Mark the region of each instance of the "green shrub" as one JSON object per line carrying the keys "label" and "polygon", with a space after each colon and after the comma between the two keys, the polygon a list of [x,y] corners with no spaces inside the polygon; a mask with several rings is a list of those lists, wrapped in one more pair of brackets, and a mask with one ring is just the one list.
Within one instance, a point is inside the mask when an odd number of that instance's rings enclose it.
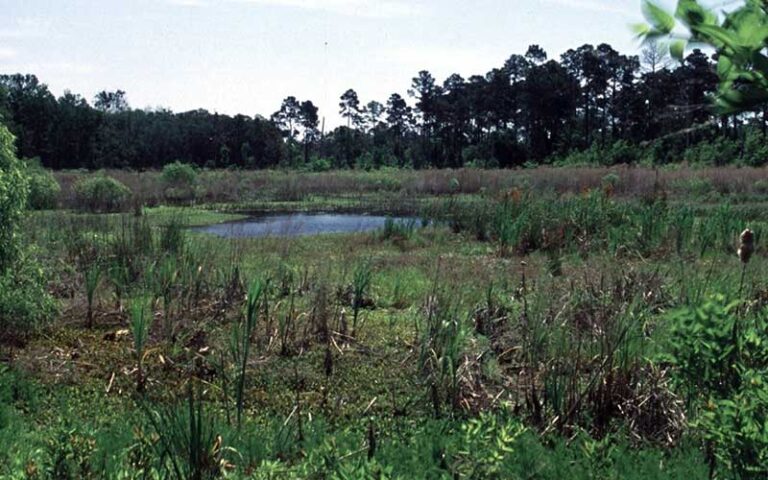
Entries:
{"label": "green shrub", "polygon": [[22,334],[25,330],[50,317],[53,313],[54,308],[52,300],[45,290],[45,278],[41,269],[33,259],[34,255],[25,256],[29,249],[22,248],[19,233],[19,227],[26,204],[28,193],[28,179],[22,163],[16,158],[13,148],[14,137],[4,126],[0,124],[0,334],[11,331],[15,334]]}
{"label": "green shrub", "polygon": [[637,163],[640,158],[640,148],[623,140],[620,140],[615,142],[603,150],[603,156],[600,163],[606,165],[629,164]]}
{"label": "green shrub", "polygon": [[608,189],[615,189],[621,180],[618,174],[612,172],[605,175],[601,180],[601,185],[604,191]]}
{"label": "green shrub", "polygon": [[758,180],[753,184],[753,188],[756,193],[763,195],[768,194],[768,180]]}
{"label": "green shrub", "polygon": [[33,161],[28,163],[27,172],[29,183],[28,208],[35,210],[39,210],[52,209],[56,207],[58,195],[62,190],[52,173],[40,166],[38,162]]}
{"label": "green shrub", "polygon": [[724,297],[719,296],[698,307],[689,307],[676,312],[670,318],[669,361],[674,366],[680,389],[687,397],[691,408],[689,414],[691,426],[704,442],[710,455],[709,464],[717,471],[721,466],[735,473],[738,478],[763,478],[768,466],[768,383],[764,380],[768,374],[768,321],[764,312],[742,317],[740,302],[727,303]]}
{"label": "green shrub", "polygon": [[164,193],[165,199],[174,202],[186,202],[195,198],[195,187],[198,174],[194,166],[177,161],[167,165],[163,169],[161,177],[163,183],[165,187]]}
{"label": "green shrub", "polygon": [[687,179],[674,180],[671,184],[673,190],[678,190],[682,193],[694,198],[706,196],[715,191],[715,188],[711,180],[707,178],[695,176]]}
{"label": "green shrub", "polygon": [[15,270],[9,270],[0,275],[0,336],[10,333],[16,336],[23,335],[34,330],[43,325],[52,318],[56,311],[55,302],[45,289],[46,279],[43,271],[31,255],[25,255],[17,262]]}
{"label": "green shrub", "polygon": [[609,145],[601,145],[596,142],[587,149],[579,151],[578,150],[572,151],[561,157],[553,159],[553,163],[558,166],[599,165],[609,166],[620,164],[631,164],[638,163],[641,159],[641,155],[642,149],[623,140],[619,140]]}
{"label": "green shrub", "polygon": [[722,166],[731,163],[740,158],[740,142],[727,138],[720,137],[709,141],[703,141],[691,146],[683,151],[683,159],[690,164],[695,164],[711,166]]}
{"label": "green shrub", "polygon": [[117,180],[101,173],[85,178],[76,183],[74,187],[78,209],[96,213],[115,212],[124,210],[127,206],[132,193],[129,188]]}
{"label": "green shrub", "polygon": [[749,130],[746,135],[746,138],[744,144],[742,163],[747,166],[760,167],[764,166],[768,160],[768,146],[765,141],[765,137],[761,132],[754,130]]}
{"label": "green shrub", "polygon": [[14,151],[14,136],[0,123],[0,274],[4,273],[15,261],[19,253],[20,241],[18,236],[19,224],[25,209],[29,183],[22,164],[16,157]]}
{"label": "green shrub", "polygon": [[179,161],[177,161],[170,164],[165,165],[162,172],[162,178],[163,182],[169,185],[191,185],[197,180],[197,172],[193,165],[183,163]]}
{"label": "green shrub", "polygon": [[331,161],[327,158],[323,157],[313,157],[306,167],[307,170],[313,172],[323,172],[330,171],[332,167]]}

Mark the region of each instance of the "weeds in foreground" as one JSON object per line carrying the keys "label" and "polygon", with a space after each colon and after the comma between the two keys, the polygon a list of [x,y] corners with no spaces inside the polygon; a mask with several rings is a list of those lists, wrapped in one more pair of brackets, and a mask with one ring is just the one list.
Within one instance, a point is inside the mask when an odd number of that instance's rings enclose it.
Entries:
{"label": "weeds in foreground", "polygon": [[165,337],[167,341],[172,341],[174,337],[174,327],[172,320],[171,312],[178,275],[178,271],[175,258],[173,257],[167,257],[160,263],[159,267],[154,269],[155,283],[155,296],[163,299],[163,329]]}
{"label": "weeds in foreground", "polygon": [[231,335],[230,354],[236,367],[235,384],[236,418],[237,426],[241,426],[245,400],[245,390],[246,374],[252,338],[259,318],[260,310],[265,300],[266,288],[266,282],[260,279],[256,279],[251,283],[247,294],[243,321],[233,325]]}
{"label": "weeds in foreground", "polygon": [[[514,252],[531,254],[517,261],[496,258],[488,245],[462,241],[460,254],[452,254],[459,240],[423,236],[434,244],[405,253],[377,242],[350,240],[355,258],[369,258],[375,246],[377,262],[357,262],[351,277],[328,266],[312,271],[301,251],[332,243],[321,239],[293,244],[290,259],[268,243],[203,243],[209,256],[190,241],[178,255],[162,252],[157,243],[130,263],[140,275],[130,278],[121,295],[130,295],[141,284],[154,285],[150,291],[181,313],[185,297],[201,298],[179,329],[189,326],[214,334],[203,340],[207,346],[167,345],[173,362],[151,373],[154,395],[174,394],[179,371],[182,385],[192,366],[207,368],[211,389],[223,384],[224,402],[209,401],[202,416],[238,408],[237,419],[214,428],[236,452],[221,447],[234,465],[230,476],[315,478],[419,475],[517,478],[534,466],[555,476],[567,472],[575,477],[610,478],[618,464],[637,466],[617,456],[634,453],[625,442],[645,446],[636,454],[652,459],[660,470],[677,452],[688,452],[688,471],[701,472],[702,457],[685,445],[700,441],[719,478],[733,471],[756,478],[765,454],[761,414],[763,393],[762,310],[768,301],[763,277],[765,268],[760,248],[754,254],[755,282],[739,281],[730,209],[716,209],[706,223],[696,216],[675,215],[666,206],[620,205],[607,198],[584,196],[548,206],[536,200],[531,207],[512,203],[506,257]],[[375,271],[376,287],[404,303],[427,295],[423,309],[372,310],[364,318],[372,334],[334,345],[347,331],[342,306],[367,308]],[[417,352],[424,389],[407,381],[394,387],[392,412],[368,401],[380,392],[376,385],[396,365],[409,369]],[[262,253],[288,268],[276,267],[278,288],[273,292],[262,281],[262,301],[253,303],[252,284],[244,302],[241,279],[262,268]],[[292,359],[279,358],[269,347],[261,352],[267,372],[254,370],[250,343],[265,344],[258,322],[264,320],[267,340],[273,335],[269,319],[275,317],[282,355],[297,353]],[[51,430],[56,458],[91,458],[91,450],[109,451]],[[115,259],[114,236],[100,231],[81,246],[77,257]],[[745,297],[738,308],[714,315],[698,303],[714,290]],[[157,455],[140,464],[147,476],[174,476],[172,462]],[[445,270],[429,293],[425,272],[436,258],[445,260]],[[166,259],[178,271],[168,292],[156,286]],[[296,409],[277,435],[265,424],[267,415],[287,415],[293,405]],[[312,420],[316,412],[341,412],[326,432]],[[682,305],[694,312],[686,322],[668,322],[665,313]],[[179,459],[192,465],[212,465],[209,444],[208,452]],[[230,353],[218,329],[237,316],[239,321],[232,329]],[[698,384],[692,384],[683,362],[705,361],[709,367],[695,366]],[[407,318],[417,318],[415,341],[403,329]],[[667,446],[667,456],[657,458],[648,444]],[[581,450],[575,453],[559,443],[564,436]],[[678,349],[667,346],[665,334],[685,344]],[[685,333],[666,331],[670,324],[685,323]],[[215,366],[205,352],[214,352],[223,360]],[[487,273],[495,287],[476,284]],[[655,361],[661,348],[675,358]],[[244,413],[259,402],[256,420]],[[329,285],[347,285],[332,296]],[[359,335],[361,321],[356,318],[352,325]],[[436,420],[427,420],[431,402]],[[358,411],[365,411],[365,419],[355,422]],[[262,397],[262,389],[280,399]],[[287,370],[295,365],[293,383]],[[718,327],[713,335],[701,331]],[[475,418],[482,411],[490,418]]]}
{"label": "weeds in foreground", "polygon": [[179,480],[205,480],[221,477],[225,464],[222,460],[223,441],[221,435],[217,434],[215,418],[205,407],[200,394],[195,395],[192,385],[188,389],[186,408],[174,406],[153,410],[146,406],[147,416],[159,440],[156,445],[159,463],[164,478],[173,478]]}
{"label": "weeds in foreground", "polygon": [[370,288],[373,275],[372,267],[370,261],[365,261],[358,264],[353,272],[352,291],[353,296],[352,299],[353,319],[352,326],[352,337],[356,336],[358,328],[358,324],[360,312],[364,305],[364,300]]}
{"label": "weeds in foreground", "polygon": [[85,270],[85,281],[87,305],[87,317],[86,322],[88,330],[93,328],[93,310],[95,294],[101,279],[102,272],[100,264],[98,262],[94,262]]}
{"label": "weeds in foreground", "polygon": [[425,381],[435,417],[440,418],[443,403],[447,404],[455,414],[461,407],[461,387],[462,377],[467,374],[467,349],[471,335],[471,331],[467,323],[461,316],[457,307],[444,296],[433,295],[428,298],[425,307],[423,322],[418,329],[421,333],[418,340],[419,350],[419,369],[425,376]]}
{"label": "weeds in foreground", "polygon": [[112,261],[107,270],[108,277],[113,287],[115,300],[115,309],[121,312],[123,299],[129,284],[129,272],[125,266],[116,261]]}
{"label": "weeds in foreground", "polygon": [[143,363],[146,352],[146,345],[153,318],[151,304],[148,296],[138,296],[131,301],[129,309],[130,311],[130,325],[133,338],[134,349],[136,356],[136,375],[137,379],[136,386],[137,391],[143,392],[145,388],[145,382],[146,380],[143,367]]}

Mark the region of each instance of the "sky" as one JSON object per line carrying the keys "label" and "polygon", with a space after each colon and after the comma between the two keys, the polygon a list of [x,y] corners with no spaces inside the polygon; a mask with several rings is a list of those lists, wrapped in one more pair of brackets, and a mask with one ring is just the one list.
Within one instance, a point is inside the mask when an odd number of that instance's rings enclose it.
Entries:
{"label": "sky", "polygon": [[640,48],[629,26],[642,21],[641,0],[149,0],[0,0],[0,73],[29,73],[37,75],[58,97],[67,89],[90,100],[101,90],[124,90],[132,108],[169,108],[177,112],[201,108],[225,114],[268,115],[279,109],[282,99],[290,95],[316,103],[329,128],[342,123],[338,113],[339,95],[353,87],[364,104],[373,99],[383,103],[394,91],[405,96],[414,75],[426,68],[441,82],[454,72],[467,78],[501,66],[512,53],[524,53],[529,44],[541,44],[551,58],[586,43],[608,43],[621,52],[635,55]]}

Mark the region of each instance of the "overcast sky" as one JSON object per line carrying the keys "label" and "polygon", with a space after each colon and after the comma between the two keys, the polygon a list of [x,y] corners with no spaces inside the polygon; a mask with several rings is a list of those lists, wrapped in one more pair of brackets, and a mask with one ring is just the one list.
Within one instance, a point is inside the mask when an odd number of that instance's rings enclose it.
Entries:
{"label": "overcast sky", "polygon": [[373,99],[383,102],[393,91],[405,95],[412,77],[421,69],[429,70],[441,81],[454,72],[466,77],[501,66],[511,53],[524,53],[529,44],[539,44],[553,57],[585,43],[609,43],[622,53],[637,53],[639,47],[628,25],[642,21],[640,0],[162,0],[0,0],[0,73],[34,73],[59,96],[66,88],[91,100],[99,90],[125,90],[131,107],[165,107],[180,112],[200,107],[222,113],[270,116],[288,94],[317,103],[330,126],[338,124],[338,97],[348,88],[354,88],[364,103]]}

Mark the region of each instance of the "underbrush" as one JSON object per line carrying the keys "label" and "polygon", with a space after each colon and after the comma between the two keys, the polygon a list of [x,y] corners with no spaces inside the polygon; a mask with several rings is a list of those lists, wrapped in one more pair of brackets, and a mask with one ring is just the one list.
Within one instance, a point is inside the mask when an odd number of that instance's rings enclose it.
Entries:
{"label": "underbrush", "polygon": [[[514,189],[503,195],[447,196],[424,211],[430,226],[390,221],[379,232],[298,238],[220,239],[190,233],[183,209],[143,209],[143,215],[84,215],[40,213],[29,222],[27,234],[39,244],[41,265],[50,275],[48,286],[63,306],[61,318],[23,348],[9,350],[8,381],[40,385],[41,404],[6,400],[2,414],[6,427],[0,434],[12,446],[0,464],[0,475],[70,478],[543,478],[703,478],[712,472],[719,478],[759,478],[765,467],[763,368],[768,288],[762,223],[725,204],[701,216],[697,206],[672,206],[661,192],[645,201],[621,201],[611,194],[617,179],[607,178],[596,192],[550,197]],[[756,249],[751,263],[740,264],[736,254],[737,234],[747,226],[754,230]]]}
{"label": "underbrush", "polygon": [[21,414],[38,394],[13,371],[0,371],[4,387],[0,392],[4,407],[0,433],[5,448],[0,455],[0,473],[6,478],[179,478],[322,478],[531,478],[550,479],[559,477],[601,479],[619,478],[680,478],[683,474],[702,479],[707,470],[698,451],[687,446],[668,452],[653,448],[638,450],[615,438],[597,441],[582,433],[567,441],[558,437],[542,438],[506,412],[484,414],[474,419],[438,420],[389,420],[376,417],[356,419],[339,428],[321,417],[249,420],[239,427],[231,426],[199,392],[191,388],[179,403],[149,404],[139,399],[133,414],[125,415],[117,402],[90,404],[96,414],[84,415],[80,409],[87,401],[86,391],[57,399],[59,411],[68,415],[51,419],[42,431]]}

